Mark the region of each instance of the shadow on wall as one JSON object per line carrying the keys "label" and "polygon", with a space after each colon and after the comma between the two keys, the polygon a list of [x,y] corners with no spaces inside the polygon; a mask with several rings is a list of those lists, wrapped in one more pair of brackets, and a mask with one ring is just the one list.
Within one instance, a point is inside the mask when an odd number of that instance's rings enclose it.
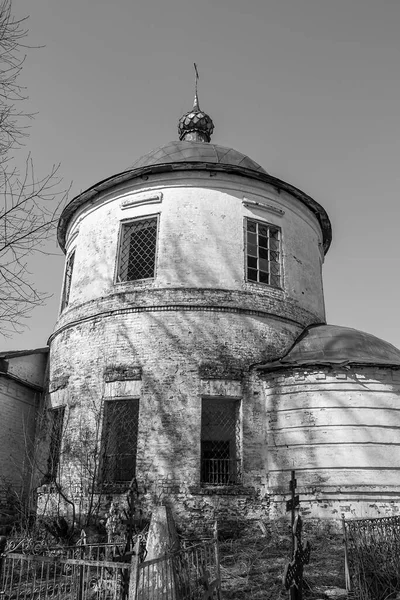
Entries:
{"label": "shadow on wall", "polygon": [[[302,355],[311,360],[309,364],[300,365],[300,351],[293,350],[288,354],[297,358],[297,363],[275,371],[265,372],[260,375],[266,397],[270,462],[269,478],[271,490],[278,494],[286,493],[291,470],[296,469],[298,484],[304,492],[314,494],[317,499],[320,494],[350,496],[350,500],[341,502],[354,512],[353,501],[364,498],[366,503],[380,499],[386,502],[385,495],[400,497],[398,478],[400,469],[398,431],[400,427],[400,412],[398,404],[400,380],[398,369],[376,365],[326,364],[328,355],[340,362],[351,359],[351,352],[368,352],[368,347],[358,348],[354,343],[354,332],[337,328],[335,339],[324,341],[323,365],[312,365],[310,353]],[[347,347],[347,358],[342,352]]]}
{"label": "shadow on wall", "polygon": [[[56,482],[67,498],[66,503],[94,514],[100,510],[99,489],[99,472],[101,461],[104,402],[111,392],[104,379],[105,370],[111,366],[136,366],[142,373],[140,397],[138,443],[138,479],[142,479],[143,487],[154,490],[174,487],[174,481],[192,483],[198,479],[200,450],[199,427],[201,412],[198,378],[199,369],[204,363],[218,366],[228,379],[232,369],[245,373],[254,362],[270,361],[287,352],[302,327],[255,316],[231,312],[206,311],[188,303],[184,310],[165,310],[102,314],[61,331],[52,342],[51,381],[68,375],[63,394],[51,393],[50,403],[53,407],[62,403],[66,404],[61,453]],[[211,239],[215,253],[211,264],[218,262],[220,271],[230,272],[232,282],[238,272],[242,272],[244,289],[244,262],[239,267],[234,261],[233,243],[220,246],[218,224],[214,216],[208,223],[208,238],[198,239],[191,250],[193,255],[200,254]],[[187,247],[177,235],[170,243],[173,247],[173,279],[183,287],[204,286],[205,274],[186,273],[181,265],[188,265]],[[99,284],[99,289],[110,289],[117,296],[107,271],[94,261],[90,270],[91,279]],[[134,293],[139,287],[133,282],[130,292],[120,296],[127,307],[137,308]],[[102,242],[93,231],[94,256],[105,256]],[[209,270],[206,286],[218,288],[219,280],[215,270]],[[66,323],[69,313],[73,319],[74,310],[82,308],[71,303],[63,314]],[[89,490],[86,499],[82,500],[82,490]],[[139,289],[155,289],[151,283]],[[47,465],[42,465],[42,476]]]}

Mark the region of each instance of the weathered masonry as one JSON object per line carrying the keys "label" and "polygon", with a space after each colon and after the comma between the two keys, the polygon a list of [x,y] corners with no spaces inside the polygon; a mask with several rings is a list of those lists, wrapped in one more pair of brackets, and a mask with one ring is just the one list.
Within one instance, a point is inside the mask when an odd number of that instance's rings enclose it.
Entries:
{"label": "weathered masonry", "polygon": [[[36,418],[38,413],[44,384],[44,378],[48,356],[48,347],[30,351],[21,351],[0,353],[0,433],[1,437],[0,452],[0,508],[7,504],[8,496],[12,496],[14,500],[25,500],[29,494],[31,483],[33,461]],[[2,516],[0,512],[0,526],[2,521]]]}
{"label": "weathered masonry", "polygon": [[326,325],[321,268],[331,241],[331,226],[325,210],[304,192],[272,176],[250,158],[237,151],[209,143],[214,123],[198,106],[197,96],[193,109],[179,120],[179,138],[140,158],[130,169],[100,182],[73,199],[63,212],[58,227],[59,242],[67,256],[59,319],[50,340],[49,386],[43,400],[44,424],[37,432],[36,481],[40,509],[51,506],[67,511],[87,512],[123,494],[135,479],[143,509],[148,510],[161,501],[170,502],[177,518],[200,517],[217,512],[244,519],[282,516],[290,471],[295,468],[306,511],[315,516],[338,518],[342,512],[354,514],[391,514],[399,510],[399,443],[396,436],[400,423],[399,384],[400,352],[388,343],[354,330]]}

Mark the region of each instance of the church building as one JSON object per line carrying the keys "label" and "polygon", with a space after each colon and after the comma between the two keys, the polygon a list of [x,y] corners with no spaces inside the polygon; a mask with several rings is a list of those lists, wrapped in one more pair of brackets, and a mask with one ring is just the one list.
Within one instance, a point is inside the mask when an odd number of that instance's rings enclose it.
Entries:
{"label": "church building", "polygon": [[216,516],[245,520],[279,518],[285,514],[291,471],[295,469],[303,514],[320,518],[387,516],[400,513],[400,351],[385,341],[354,329],[326,324],[321,268],[332,237],[330,220],[322,205],[296,187],[269,174],[264,168],[239,151],[212,143],[213,121],[200,107],[196,93],[193,108],[179,120],[178,138],[139,158],[129,169],[101,181],[74,198],[63,210],[58,227],[58,241],[66,256],[60,313],[49,343],[48,371],[41,398],[36,405],[36,428],[30,484],[36,495],[37,510],[102,515],[112,500],[123,499],[132,485],[144,513],[161,503],[169,503],[178,521]]}

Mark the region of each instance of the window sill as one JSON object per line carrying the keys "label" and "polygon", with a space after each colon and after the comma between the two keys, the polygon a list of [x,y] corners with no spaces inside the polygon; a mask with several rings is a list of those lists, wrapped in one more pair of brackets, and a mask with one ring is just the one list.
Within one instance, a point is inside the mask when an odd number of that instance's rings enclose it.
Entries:
{"label": "window sill", "polygon": [[283,286],[275,286],[271,284],[261,282],[257,282],[252,280],[245,279],[245,283],[249,289],[253,289],[274,291],[278,294],[281,295],[284,291],[284,290]]}
{"label": "window sill", "polygon": [[121,482],[103,483],[98,483],[95,489],[95,493],[100,494],[108,495],[115,494],[119,494],[128,493],[130,485],[130,481],[125,482]]}
{"label": "window sill", "polygon": [[239,496],[247,496],[256,494],[254,488],[241,485],[220,486],[216,486],[205,484],[200,486],[194,486],[190,488],[190,492],[194,495],[200,495],[205,496],[216,495]]}
{"label": "window sill", "polygon": [[115,287],[120,289],[125,287],[130,289],[134,287],[142,288],[151,287],[154,285],[155,281],[155,277],[153,278],[139,279],[135,280],[119,281],[114,281],[114,285]]}

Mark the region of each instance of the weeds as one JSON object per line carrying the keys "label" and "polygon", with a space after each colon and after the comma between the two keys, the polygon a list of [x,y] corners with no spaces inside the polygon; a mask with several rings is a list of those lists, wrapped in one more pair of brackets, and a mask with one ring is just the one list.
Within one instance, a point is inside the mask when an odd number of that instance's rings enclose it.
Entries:
{"label": "weeds", "polygon": [[[286,563],[290,560],[291,546],[290,530],[285,525],[268,530],[267,535],[247,536],[220,542],[222,593],[224,600],[287,600],[288,594],[282,584],[282,577]],[[305,567],[303,597],[307,600],[314,600],[330,597],[323,592],[330,587],[345,588],[344,571],[344,546],[341,534],[319,527],[309,534],[305,525],[304,537],[310,541],[312,547],[310,564]]]}

